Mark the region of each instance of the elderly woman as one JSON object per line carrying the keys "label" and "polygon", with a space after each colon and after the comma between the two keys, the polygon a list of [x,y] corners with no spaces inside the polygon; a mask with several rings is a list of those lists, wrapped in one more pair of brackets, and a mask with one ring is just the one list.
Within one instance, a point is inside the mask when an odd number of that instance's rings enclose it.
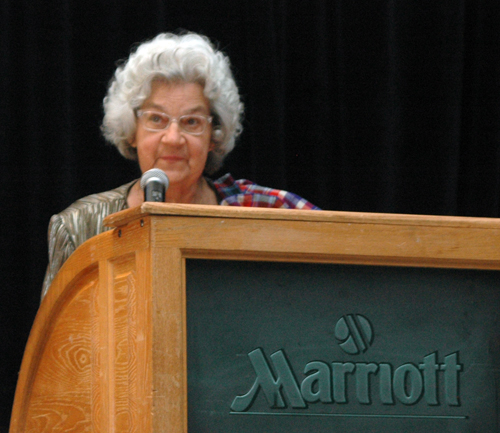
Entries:
{"label": "elderly woman", "polygon": [[[214,48],[207,38],[193,33],[181,35],[162,34],[140,45],[124,64],[117,69],[104,100],[103,134],[108,141],[115,145],[124,157],[138,161],[142,173],[154,168],[163,170],[170,180],[165,202],[178,203],[306,209],[317,209],[314,205],[292,193],[259,186],[247,180],[234,180],[229,173],[217,180],[212,181],[208,177],[220,168],[224,158],[234,147],[236,138],[240,134],[243,106],[226,56]],[[52,217],[49,226],[49,263],[44,283],[42,297],[46,293],[56,273],[74,250],[87,239],[104,231],[103,218],[112,213],[142,204],[145,198],[139,181],[135,180],[116,189],[80,199],[62,212]]]}

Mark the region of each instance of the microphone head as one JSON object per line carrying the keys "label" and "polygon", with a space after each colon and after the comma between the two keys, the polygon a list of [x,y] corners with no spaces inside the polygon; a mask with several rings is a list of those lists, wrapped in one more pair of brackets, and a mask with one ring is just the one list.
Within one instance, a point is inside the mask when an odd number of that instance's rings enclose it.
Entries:
{"label": "microphone head", "polygon": [[140,183],[141,188],[144,190],[144,201],[165,202],[165,193],[168,188],[169,184],[169,180],[165,172],[158,168],[154,168],[147,171],[142,175]]}
{"label": "microphone head", "polygon": [[167,176],[163,170],[157,168],[153,168],[143,173],[140,183],[141,188],[144,189],[144,188],[150,180],[154,179],[159,182],[163,184],[165,187],[165,189],[168,189],[169,184],[169,180]]}

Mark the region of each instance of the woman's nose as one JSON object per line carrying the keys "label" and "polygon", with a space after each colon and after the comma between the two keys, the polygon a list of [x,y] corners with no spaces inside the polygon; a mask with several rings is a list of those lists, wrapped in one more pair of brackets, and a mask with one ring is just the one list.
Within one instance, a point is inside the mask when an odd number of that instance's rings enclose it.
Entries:
{"label": "woman's nose", "polygon": [[182,141],[184,136],[177,120],[173,120],[175,121],[171,121],[167,129],[165,129],[162,133],[161,141],[165,143],[172,144],[180,144]]}

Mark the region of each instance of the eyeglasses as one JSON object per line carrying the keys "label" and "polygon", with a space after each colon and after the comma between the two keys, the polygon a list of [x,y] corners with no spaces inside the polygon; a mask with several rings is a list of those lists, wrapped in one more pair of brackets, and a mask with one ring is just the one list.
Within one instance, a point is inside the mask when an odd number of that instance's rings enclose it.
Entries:
{"label": "eyeglasses", "polygon": [[157,131],[166,130],[172,122],[177,122],[183,132],[193,135],[201,135],[206,129],[208,124],[212,122],[213,117],[200,115],[184,115],[177,118],[171,117],[164,113],[155,111],[149,111],[137,110],[137,116],[146,130],[155,132]]}

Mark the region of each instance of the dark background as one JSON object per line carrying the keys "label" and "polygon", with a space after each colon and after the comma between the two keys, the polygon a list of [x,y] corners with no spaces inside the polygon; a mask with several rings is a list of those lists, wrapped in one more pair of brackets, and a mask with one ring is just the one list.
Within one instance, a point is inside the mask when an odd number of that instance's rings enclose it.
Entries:
{"label": "dark background", "polygon": [[243,136],[221,172],[230,171],[237,178],[247,178],[267,186],[290,190],[329,210],[500,217],[500,85],[500,2],[496,0],[184,0],[180,1],[154,0],[0,0],[0,176],[1,180],[0,265],[0,433],[7,430],[14,391],[22,354],[37,307],[47,258],[46,231],[49,218],[80,197],[118,186],[140,175],[134,163],[126,162],[100,138],[99,127],[102,115],[102,99],[118,60],[126,58],[133,44],[150,38],[162,31],[191,30],[208,35],[230,56],[246,108]]}

